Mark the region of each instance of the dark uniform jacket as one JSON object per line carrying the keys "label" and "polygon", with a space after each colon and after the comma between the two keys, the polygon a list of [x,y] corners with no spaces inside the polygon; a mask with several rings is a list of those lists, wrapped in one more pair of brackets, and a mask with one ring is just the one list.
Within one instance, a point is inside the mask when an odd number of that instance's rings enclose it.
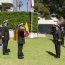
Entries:
{"label": "dark uniform jacket", "polygon": [[55,41],[61,41],[61,30],[60,29],[56,31],[55,34]]}
{"label": "dark uniform jacket", "polygon": [[7,27],[3,26],[2,29],[2,36],[4,36],[3,40],[9,40],[9,31]]}
{"label": "dark uniform jacket", "polygon": [[24,37],[24,31],[23,31],[19,29],[18,32],[18,44],[24,44],[25,42],[25,37],[24,39],[25,35]]}
{"label": "dark uniform jacket", "polygon": [[2,37],[2,27],[0,27],[0,40]]}
{"label": "dark uniform jacket", "polygon": [[55,29],[56,31],[55,27],[52,27],[50,32],[51,34],[55,34]]}
{"label": "dark uniform jacket", "polygon": [[61,37],[64,38],[65,32],[64,30],[61,30]]}

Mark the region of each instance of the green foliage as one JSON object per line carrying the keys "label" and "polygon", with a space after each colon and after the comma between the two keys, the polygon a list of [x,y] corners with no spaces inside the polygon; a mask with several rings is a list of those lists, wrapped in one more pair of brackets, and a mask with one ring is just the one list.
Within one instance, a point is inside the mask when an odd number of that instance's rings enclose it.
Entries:
{"label": "green foliage", "polygon": [[42,14],[41,17],[45,17],[49,16],[50,18],[50,13],[48,9],[47,8],[43,6],[40,10],[39,8],[39,12]]}
{"label": "green foliage", "polygon": [[[9,28],[14,28],[17,27],[19,24],[23,22],[24,23],[24,26],[26,22],[28,23],[29,26],[29,29],[31,28],[31,24],[30,24],[31,21],[30,20],[32,19],[30,19],[30,12],[28,13],[27,12],[0,12],[0,24],[2,24],[3,21],[6,20],[6,19],[10,21],[8,21],[9,24],[8,26]],[[33,26],[33,30],[32,31],[37,32],[37,27],[38,25],[37,24],[38,24],[38,19],[37,20],[38,16],[37,16],[37,13],[33,13],[34,14],[33,23],[35,23],[32,25]],[[36,24],[34,25],[34,24]],[[36,25],[36,26],[35,26]]]}
{"label": "green foliage", "polygon": [[[57,14],[57,15],[65,16],[64,14],[65,14],[64,10],[65,11],[65,0],[34,0],[35,1],[35,5],[34,7],[36,12],[39,12],[42,17],[45,17],[47,16],[50,17],[51,14],[55,13],[55,14]],[[40,3],[43,5],[40,5]],[[43,14],[41,14],[41,11]],[[40,8],[40,9],[39,9]],[[39,10],[40,10],[40,11]]]}
{"label": "green foliage", "polygon": [[32,24],[32,31],[34,32],[38,32],[38,22],[35,20],[38,20],[37,13],[34,13],[33,16],[33,20],[34,22]]}
{"label": "green foliage", "polygon": [[39,4],[39,2],[37,2],[34,7],[35,8],[35,12],[39,11],[38,10]]}
{"label": "green foliage", "polygon": [[57,11],[58,15],[62,15],[62,10],[63,12],[62,8],[58,8]]}
{"label": "green foliage", "polygon": [[49,6],[44,3],[43,5],[42,1],[38,0],[37,1],[35,0],[35,4],[34,9],[35,7],[35,12],[41,13],[40,14],[40,16],[43,17],[47,17],[47,15],[50,19],[50,12],[48,7]]}

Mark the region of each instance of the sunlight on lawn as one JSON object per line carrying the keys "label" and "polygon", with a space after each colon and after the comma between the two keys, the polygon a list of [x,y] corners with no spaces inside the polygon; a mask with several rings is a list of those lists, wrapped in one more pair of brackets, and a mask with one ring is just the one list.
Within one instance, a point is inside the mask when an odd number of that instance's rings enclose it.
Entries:
{"label": "sunlight on lawn", "polygon": [[9,44],[8,48],[12,49],[11,50],[10,54],[6,56],[2,55],[2,50],[0,47],[0,65],[65,65],[65,48],[63,47],[61,47],[61,58],[60,59],[56,59],[54,56],[49,54],[48,52],[49,52],[55,55],[55,50],[53,42],[51,41],[52,37],[52,36],[49,35],[44,38],[38,38],[32,39],[26,38],[26,44],[25,44],[23,49],[24,55],[24,59],[21,59],[21,60],[17,58],[17,41],[16,41],[12,39],[9,40]]}

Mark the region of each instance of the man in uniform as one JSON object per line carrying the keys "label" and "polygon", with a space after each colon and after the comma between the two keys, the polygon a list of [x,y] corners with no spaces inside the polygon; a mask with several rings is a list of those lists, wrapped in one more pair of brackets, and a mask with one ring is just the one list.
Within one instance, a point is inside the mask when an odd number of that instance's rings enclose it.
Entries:
{"label": "man in uniform", "polygon": [[2,33],[2,37],[3,49],[3,55],[8,55],[10,53],[7,53],[11,50],[8,49],[7,50],[9,38],[9,31],[7,26],[8,24],[8,20],[6,20],[3,22]]}
{"label": "man in uniform", "polygon": [[55,28],[56,30],[55,25],[53,25],[51,29],[51,33],[53,36],[53,42],[55,38]]}
{"label": "man in uniform", "polygon": [[61,37],[62,40],[61,45],[65,46],[64,45],[64,36],[65,32],[64,31],[64,27],[61,27],[61,31],[62,35],[61,33],[62,39]]}
{"label": "man in uniform", "polygon": [[61,44],[61,33],[60,26],[58,25],[56,26],[55,37],[55,46],[56,54],[56,58],[60,58],[61,48],[60,50],[61,46],[60,48]]}
{"label": "man in uniform", "polygon": [[2,25],[0,25],[0,46],[2,46]]}
{"label": "man in uniform", "polygon": [[23,46],[25,42],[25,40],[24,36],[25,38],[24,33],[24,28],[25,30],[23,23],[21,23],[18,27],[18,59],[23,59],[24,57],[24,55],[22,51],[23,50]]}

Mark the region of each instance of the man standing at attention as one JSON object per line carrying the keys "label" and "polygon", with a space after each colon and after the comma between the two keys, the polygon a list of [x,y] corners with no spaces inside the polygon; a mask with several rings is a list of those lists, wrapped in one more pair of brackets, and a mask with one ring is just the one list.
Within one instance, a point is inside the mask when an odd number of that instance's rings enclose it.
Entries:
{"label": "man standing at attention", "polygon": [[8,27],[8,20],[6,20],[3,22],[2,33],[2,37],[3,49],[3,55],[8,55],[10,51],[10,49],[7,49],[8,45],[9,37],[9,31],[7,25]]}

